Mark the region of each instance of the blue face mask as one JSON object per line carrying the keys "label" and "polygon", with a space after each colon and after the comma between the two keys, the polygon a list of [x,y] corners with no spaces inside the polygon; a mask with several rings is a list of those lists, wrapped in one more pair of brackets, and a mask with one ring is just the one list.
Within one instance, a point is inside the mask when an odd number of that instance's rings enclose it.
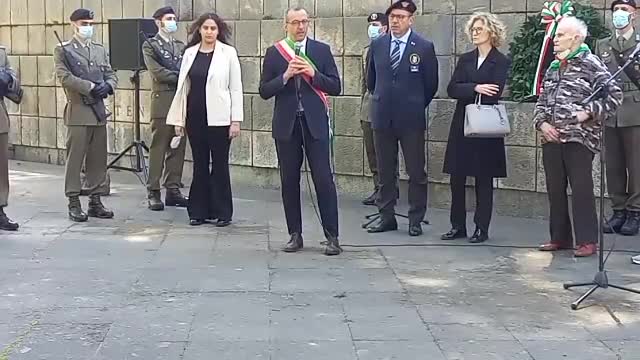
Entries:
{"label": "blue face mask", "polygon": [[620,9],[613,12],[612,19],[613,24],[616,29],[620,29],[624,28],[628,26],[630,22],[631,15],[629,12]]}
{"label": "blue face mask", "polygon": [[86,40],[92,38],[93,34],[94,31],[93,26],[89,25],[85,26],[79,26],[78,28],[78,32],[79,36]]}
{"label": "blue face mask", "polygon": [[169,33],[173,33],[177,31],[178,29],[177,24],[175,20],[167,20],[169,21],[164,21],[164,27],[168,34]]}
{"label": "blue face mask", "polygon": [[371,40],[374,40],[378,38],[382,35],[381,28],[381,26],[373,25],[369,25],[368,30],[368,35]]}

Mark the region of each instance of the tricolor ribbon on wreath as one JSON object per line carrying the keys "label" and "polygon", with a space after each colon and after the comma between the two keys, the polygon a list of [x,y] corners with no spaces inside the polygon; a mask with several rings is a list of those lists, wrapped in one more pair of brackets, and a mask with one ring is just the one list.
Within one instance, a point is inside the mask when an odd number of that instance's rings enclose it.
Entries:
{"label": "tricolor ribbon on wreath", "polygon": [[567,1],[558,2],[556,1],[550,2],[545,2],[541,14],[542,18],[541,23],[546,25],[545,35],[542,45],[540,54],[537,65],[532,91],[532,95],[539,96],[545,71],[544,66],[553,50],[553,41],[559,22],[565,17],[573,15],[575,11],[571,1]]}

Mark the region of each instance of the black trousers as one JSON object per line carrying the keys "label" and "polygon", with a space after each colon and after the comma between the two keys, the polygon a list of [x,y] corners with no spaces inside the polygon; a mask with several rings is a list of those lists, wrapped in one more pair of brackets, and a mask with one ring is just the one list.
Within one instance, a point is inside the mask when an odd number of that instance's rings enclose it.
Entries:
{"label": "black trousers", "polygon": [[300,188],[301,172],[303,157],[305,152],[310,169],[319,207],[320,215],[326,236],[338,237],[338,217],[337,194],[330,164],[330,144],[329,139],[314,139],[311,135],[306,124],[305,116],[299,116],[296,121],[292,135],[289,140],[275,140],[280,172],[282,197],[287,225],[289,234],[302,233],[301,196]]}
{"label": "black trousers", "polygon": [[[477,228],[488,233],[493,209],[493,177],[475,177],[476,211],[475,209],[474,221]],[[450,181],[452,198],[451,207],[450,220],[453,228],[466,231],[466,201],[465,190],[466,176],[455,175],[451,175]]]}
{"label": "black trousers", "polygon": [[598,227],[592,173],[592,164],[594,157],[594,153],[580,143],[566,143],[562,144],[543,144],[543,161],[545,172],[547,188],[550,205],[550,233],[552,242],[568,246],[572,245],[573,238],[572,229],[572,224],[569,213],[568,202],[567,185],[571,185],[572,195],[573,230],[577,245],[596,243],[598,235]]}
{"label": "black trousers", "polygon": [[411,224],[418,224],[424,220],[427,207],[428,185],[427,176],[425,170],[425,136],[424,131],[411,131],[395,132],[391,129],[379,130],[374,130],[374,139],[378,163],[378,169],[380,180],[380,194],[377,200],[377,206],[384,221],[394,219],[395,207],[397,200],[396,170],[398,166],[398,142],[402,147],[405,163],[409,178],[409,188],[408,199],[410,207],[408,217]]}
{"label": "black trousers", "polygon": [[193,177],[189,195],[188,211],[190,219],[212,219],[231,220],[233,213],[232,194],[229,167],[229,152],[231,142],[229,138],[229,126],[206,126],[206,118],[202,124],[196,121],[187,121],[187,132],[192,149],[193,163]]}

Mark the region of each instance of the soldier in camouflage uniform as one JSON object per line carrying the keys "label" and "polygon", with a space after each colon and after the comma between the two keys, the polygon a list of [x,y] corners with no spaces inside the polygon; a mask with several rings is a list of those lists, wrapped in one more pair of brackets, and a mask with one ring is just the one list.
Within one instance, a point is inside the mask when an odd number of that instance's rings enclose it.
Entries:
{"label": "soldier in camouflage uniform", "polygon": [[[617,115],[608,119],[605,123],[605,155],[608,192],[611,197],[613,214],[604,227],[605,233],[619,233],[629,236],[637,234],[640,226],[640,63],[636,62],[624,70],[620,75],[618,81],[624,93],[624,101]],[[605,64],[611,73],[615,72],[624,64],[640,42],[640,31],[634,28],[633,20],[636,16],[636,4],[634,0],[614,0],[611,5],[613,23],[615,30],[610,37],[598,41],[595,52]]]}
{"label": "soldier in camouflage uniform", "polygon": [[7,217],[3,208],[7,206],[9,193],[9,182],[8,165],[9,151],[8,136],[10,125],[9,117],[4,100],[5,97],[18,105],[21,101],[23,92],[22,91],[19,80],[15,72],[10,66],[6,50],[4,46],[0,46],[0,230],[13,231],[17,230],[20,226]]}
{"label": "soldier in camouflage uniform", "polygon": [[175,134],[174,127],[166,124],[166,116],[175,94],[183,51],[185,47],[184,43],[172,37],[177,30],[176,16],[173,8],[167,6],[159,9],[153,15],[159,30],[158,34],[151,38],[143,44],[143,51],[145,63],[153,79],[151,105],[152,138],[149,157],[148,202],[148,208],[155,211],[164,210],[164,205],[161,199],[160,182],[164,170],[164,186],[166,190],[165,202],[167,206],[174,206],[187,207],[187,200],[182,194],[179,189],[182,177],[186,143],[186,139],[182,137],[177,148],[171,149],[170,144]]}
{"label": "soldier in camouflage uniform", "polygon": [[[87,9],[77,9],[69,16],[74,33],[72,40],[59,44],[54,50],[54,59],[56,74],[66,94],[67,102],[64,112],[64,120],[67,127],[67,153],[65,175],[65,194],[69,199],[69,219],[78,222],[87,221],[88,217],[110,218],[114,216],[113,212],[105,208],[101,201],[99,187],[105,182],[107,162],[107,136],[106,127],[107,119],[110,115],[103,100],[113,93],[117,85],[117,77],[110,64],[107,50],[100,44],[92,41],[94,13]],[[81,186],[80,175],[83,164],[86,168],[86,176],[90,197],[88,213],[83,212],[80,202]]]}
{"label": "soldier in camouflage uniform", "polygon": [[[550,205],[550,229],[551,241],[541,246],[540,251],[552,251],[572,247],[574,233],[578,247],[574,254],[577,257],[592,256],[597,250],[598,226],[592,176],[592,164],[595,154],[600,151],[602,123],[609,117],[614,115],[622,100],[622,92],[615,82],[609,83],[607,90],[589,103],[583,105],[583,100],[608,79],[610,74],[605,65],[592,53],[584,42],[587,35],[587,28],[584,22],[573,17],[567,17],[560,22],[554,40],[554,49],[557,58],[551,64],[545,76],[542,91],[535,108],[534,116],[535,128],[542,133],[543,162]],[[568,183],[572,188],[573,232],[569,214],[567,188]]]}

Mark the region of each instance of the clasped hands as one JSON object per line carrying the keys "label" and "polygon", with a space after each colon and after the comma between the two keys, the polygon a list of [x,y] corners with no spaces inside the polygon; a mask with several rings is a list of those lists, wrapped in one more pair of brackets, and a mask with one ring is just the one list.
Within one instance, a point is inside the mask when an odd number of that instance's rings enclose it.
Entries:
{"label": "clasped hands", "polygon": [[[545,121],[540,127],[540,131],[541,131],[545,139],[550,142],[559,143],[560,141],[560,134],[556,127]],[[580,111],[574,114],[579,123],[583,123],[591,119],[591,115],[585,111]]]}
{"label": "clasped hands", "polygon": [[112,93],[112,89],[113,90],[109,84],[105,82],[101,82],[103,83],[96,84],[93,88],[90,93],[94,98],[98,99],[102,99],[107,98],[110,93]]}
{"label": "clasped hands", "polygon": [[299,56],[297,56],[289,62],[289,66],[284,74],[284,78],[285,82],[297,75],[306,75],[312,78],[315,76],[315,71],[313,67],[303,58]]}

